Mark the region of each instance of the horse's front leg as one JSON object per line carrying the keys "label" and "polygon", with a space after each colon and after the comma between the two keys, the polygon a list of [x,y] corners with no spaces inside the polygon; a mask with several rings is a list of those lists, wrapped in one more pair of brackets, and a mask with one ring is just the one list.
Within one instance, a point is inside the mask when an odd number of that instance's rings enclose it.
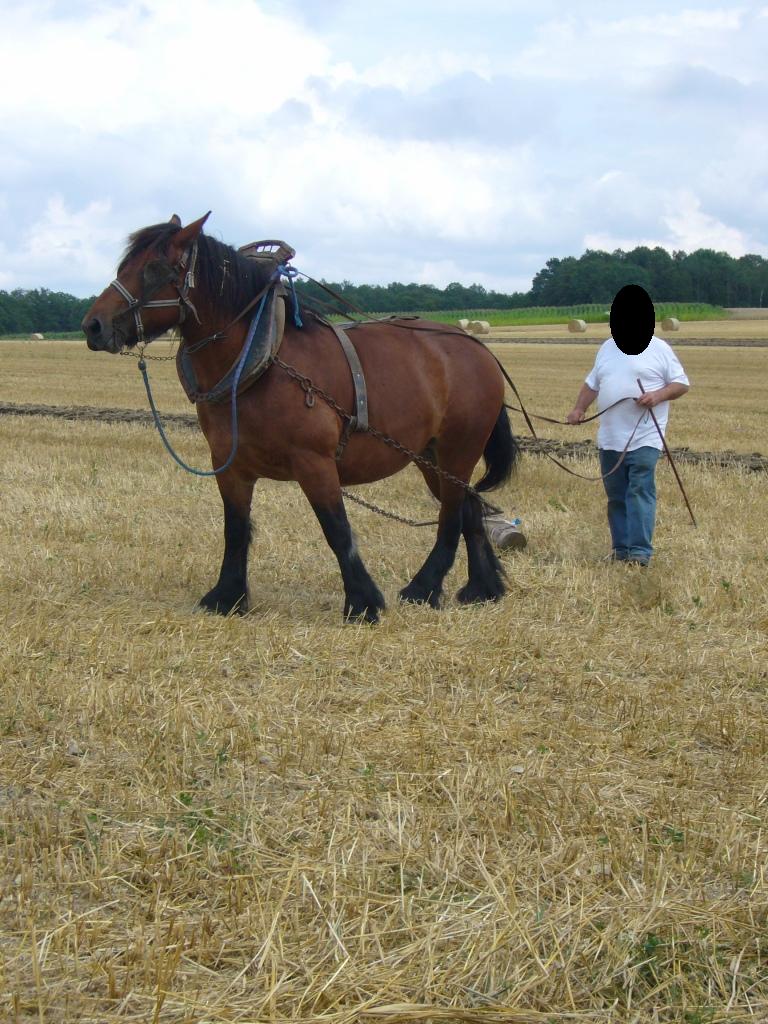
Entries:
{"label": "horse's front leg", "polygon": [[200,607],[210,611],[225,615],[232,613],[243,614],[248,610],[247,569],[248,551],[252,530],[250,519],[250,512],[254,483],[234,478],[228,472],[216,477],[224,507],[224,527],[225,549],[218,581],[214,587],[200,599]]}
{"label": "horse's front leg", "polygon": [[344,613],[345,619],[361,619],[371,623],[379,621],[379,614],[385,607],[383,596],[369,574],[359,555],[343,503],[336,464],[333,460],[318,457],[304,460],[295,470],[296,478],[313,509],[329,545],[337,558],[343,581],[345,593]]}

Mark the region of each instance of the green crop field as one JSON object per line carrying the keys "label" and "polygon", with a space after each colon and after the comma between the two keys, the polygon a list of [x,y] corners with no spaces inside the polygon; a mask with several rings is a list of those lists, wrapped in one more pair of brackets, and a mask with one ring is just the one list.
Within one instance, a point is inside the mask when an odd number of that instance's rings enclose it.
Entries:
{"label": "green crop field", "polygon": [[[516,309],[474,309],[431,311],[410,311],[402,313],[409,316],[416,315],[442,323],[454,323],[459,319],[486,320],[492,327],[566,324],[571,318],[579,318],[591,323],[609,323],[609,304],[583,304],[563,307],[531,307]],[[658,321],[665,317],[675,317],[682,321],[724,320],[729,316],[722,308],[702,303],[655,303]],[[66,332],[46,335],[48,339],[76,339],[82,336],[80,332]],[[396,314],[383,314],[373,311],[372,316],[388,316]],[[341,320],[345,317],[339,316],[334,318]]]}
{"label": "green crop field", "polygon": [[[562,307],[531,307],[516,309],[482,309],[420,312],[420,316],[440,322],[455,323],[458,319],[485,320],[493,327],[504,326],[548,325],[565,324],[572,318],[583,319],[589,323],[609,323],[610,304],[582,304]],[[674,317],[682,321],[695,320],[723,320],[729,315],[722,308],[702,303],[656,303],[655,308],[658,320],[667,317]]]}

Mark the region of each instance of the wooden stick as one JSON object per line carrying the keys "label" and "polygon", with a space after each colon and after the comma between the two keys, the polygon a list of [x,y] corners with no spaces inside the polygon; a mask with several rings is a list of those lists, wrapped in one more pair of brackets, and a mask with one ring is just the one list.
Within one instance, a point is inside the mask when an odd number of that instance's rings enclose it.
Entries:
{"label": "wooden stick", "polygon": [[[647,410],[650,414],[656,427],[658,433],[662,442],[663,448],[666,454],[679,486],[689,512],[694,527],[697,527],[697,523],[680,477],[676,467],[671,453],[657,419],[651,407],[647,407]],[[642,394],[646,393],[644,388],[639,378],[637,378],[637,383]]]}

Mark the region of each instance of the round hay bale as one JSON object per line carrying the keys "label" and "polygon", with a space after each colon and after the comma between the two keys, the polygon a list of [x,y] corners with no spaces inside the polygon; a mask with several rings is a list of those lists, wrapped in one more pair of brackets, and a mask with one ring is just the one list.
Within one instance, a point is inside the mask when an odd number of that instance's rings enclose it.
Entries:
{"label": "round hay bale", "polygon": [[37,341],[41,340],[44,340],[44,335],[41,333],[32,333],[29,340]]}
{"label": "round hay bale", "polygon": [[490,323],[486,321],[478,321],[480,328],[480,333],[486,335],[490,334]]}
{"label": "round hay bale", "polygon": [[584,320],[575,318],[568,321],[568,331],[571,333],[584,333],[587,329],[587,325]]}
{"label": "round hay bale", "polygon": [[458,320],[458,326],[463,330],[467,330],[470,322],[467,318],[463,318]]}
{"label": "round hay bale", "polygon": [[678,319],[673,317],[667,317],[662,320],[661,326],[664,331],[678,331],[680,328],[680,323]]}
{"label": "round hay bale", "polygon": [[467,330],[471,333],[477,335],[490,334],[490,324],[486,321],[473,320],[469,322]]}

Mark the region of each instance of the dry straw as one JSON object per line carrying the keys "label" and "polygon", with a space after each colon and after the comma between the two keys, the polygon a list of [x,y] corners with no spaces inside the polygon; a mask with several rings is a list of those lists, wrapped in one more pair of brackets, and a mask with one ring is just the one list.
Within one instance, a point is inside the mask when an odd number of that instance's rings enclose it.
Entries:
{"label": "dry straw", "polygon": [[677,318],[671,317],[663,318],[661,326],[663,330],[675,332],[680,329],[680,322]]}
{"label": "dry straw", "polygon": [[568,329],[570,333],[584,333],[588,329],[585,320],[575,318],[568,321]]}
{"label": "dry straw", "polygon": [[[228,620],[194,614],[191,606],[218,571],[222,524],[217,490],[170,467],[146,427],[3,418],[0,611],[0,1019],[28,1023],[372,1022],[714,1022],[767,1019],[768,1007],[766,864],[768,575],[763,532],[765,475],[694,467],[685,476],[702,525],[691,530],[667,470],[659,469],[658,556],[648,572],[600,562],[607,546],[602,495],[528,455],[500,502],[523,517],[530,546],[504,559],[511,593],[493,607],[429,609],[397,606],[396,593],[428,552],[432,538],[352,509],[360,550],[390,604],[379,628],[342,625],[338,569],[302,495],[293,484],[258,483],[253,513],[252,615]],[[695,388],[671,412],[677,445],[736,438],[749,450],[760,445],[759,353],[740,365],[709,352],[685,362]],[[58,361],[45,344],[8,350],[14,401],[51,400],[54,385],[78,403],[136,404],[137,386],[113,376],[128,360]],[[534,408],[556,412],[583,379],[579,355],[518,348],[504,359]],[[432,510],[416,471],[364,490],[381,502],[426,518]],[[718,394],[723,435],[684,407],[699,387],[701,409]],[[203,440],[184,433],[189,456],[205,457]],[[449,578],[451,592],[464,582],[462,557]],[[744,406],[731,402],[740,375]]]}

